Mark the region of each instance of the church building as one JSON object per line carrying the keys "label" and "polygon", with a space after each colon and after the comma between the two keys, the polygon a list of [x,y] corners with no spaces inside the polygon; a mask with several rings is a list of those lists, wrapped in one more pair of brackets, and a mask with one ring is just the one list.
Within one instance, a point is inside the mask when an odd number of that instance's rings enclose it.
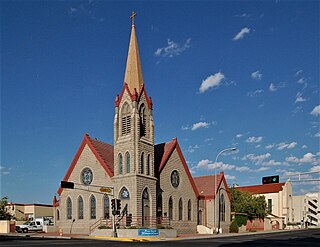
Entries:
{"label": "church building", "polygon": [[[111,225],[111,200],[115,198],[121,200],[121,215],[117,217],[117,223],[119,227],[142,227],[153,228],[161,226],[175,228],[180,233],[213,232],[219,228],[226,229],[230,226],[230,196],[223,172],[217,175],[193,178],[180,148],[177,137],[165,143],[154,144],[154,135],[153,102],[148,94],[143,78],[133,14],[132,19],[132,26],[123,86],[120,95],[116,95],[115,104],[114,127],[114,141],[113,145],[94,139],[86,133],[62,181],[74,182],[75,189],[58,188],[58,197],[53,199],[55,225],[66,232],[89,234],[100,225]],[[101,192],[101,187],[105,188],[112,187],[111,193]]]}

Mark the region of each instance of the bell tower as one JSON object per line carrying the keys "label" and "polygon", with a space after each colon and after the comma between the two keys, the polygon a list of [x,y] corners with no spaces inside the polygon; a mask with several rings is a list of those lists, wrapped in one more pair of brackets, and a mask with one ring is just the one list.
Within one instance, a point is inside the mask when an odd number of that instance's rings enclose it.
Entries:
{"label": "bell tower", "polygon": [[[114,130],[114,175],[113,179],[115,183],[115,196],[121,199],[121,192],[125,187],[129,193],[128,206],[128,213],[141,218],[148,216],[152,217],[156,215],[156,182],[154,166],[154,134],[153,107],[151,97],[148,96],[143,79],[137,40],[136,35],[134,20],[137,13],[133,12],[131,17],[132,21],[132,26],[126,65],[123,88],[121,94],[116,96],[115,105]],[[146,225],[148,223],[142,220],[142,224]]]}

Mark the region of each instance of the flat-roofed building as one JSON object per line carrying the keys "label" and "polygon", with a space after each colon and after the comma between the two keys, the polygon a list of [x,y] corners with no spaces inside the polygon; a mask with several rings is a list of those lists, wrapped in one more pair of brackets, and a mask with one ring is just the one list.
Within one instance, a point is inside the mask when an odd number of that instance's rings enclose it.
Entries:
{"label": "flat-roofed building", "polygon": [[294,196],[293,197],[294,220],[294,222],[298,223],[302,225],[302,227],[313,226],[319,226],[319,214],[318,199],[315,197],[310,197],[313,195],[309,194],[304,195]]}

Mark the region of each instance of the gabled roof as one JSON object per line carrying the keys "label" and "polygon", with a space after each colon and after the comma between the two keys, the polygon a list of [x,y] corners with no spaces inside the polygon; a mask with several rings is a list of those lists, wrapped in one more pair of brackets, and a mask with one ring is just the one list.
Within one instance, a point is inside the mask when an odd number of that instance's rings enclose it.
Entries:
{"label": "gabled roof", "polygon": [[198,191],[195,184],[188,167],[181,150],[180,146],[179,146],[177,138],[173,138],[171,142],[163,143],[155,145],[154,149],[155,161],[155,166],[156,176],[160,176],[159,175],[164,168],[168,161],[174,151],[175,150],[176,150],[186,172],[192,187],[196,196],[199,196]]}
{"label": "gabled roof", "polygon": [[[91,150],[104,169],[110,177],[113,177],[114,171],[114,153],[113,146],[97,140],[93,139],[87,134],[85,134],[82,142],[69,168],[63,180],[64,181],[68,181],[69,178],[74,168],[77,163],[80,156],[85,146],[88,145]],[[58,190],[58,194],[61,195],[62,190],[61,186]]]}
{"label": "gabled roof", "polygon": [[200,197],[204,197],[206,199],[214,199],[216,196],[221,185],[223,182],[228,194],[229,199],[231,199],[227,183],[224,174],[224,172],[220,172],[220,174],[196,177],[193,178],[197,188]]}
{"label": "gabled roof", "polygon": [[246,191],[255,194],[261,194],[274,193],[278,193],[278,192],[283,190],[283,186],[285,186],[285,183],[276,183],[274,184],[267,184],[259,185],[247,186],[237,187],[235,188],[242,191]]}

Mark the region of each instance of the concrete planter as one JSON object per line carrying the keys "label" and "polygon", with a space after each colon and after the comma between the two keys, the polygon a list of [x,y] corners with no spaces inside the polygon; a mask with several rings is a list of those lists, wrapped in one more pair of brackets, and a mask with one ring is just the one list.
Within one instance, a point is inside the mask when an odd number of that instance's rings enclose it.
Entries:
{"label": "concrete planter", "polygon": [[[131,238],[135,238],[142,237],[140,238],[146,237],[169,238],[173,238],[177,237],[177,230],[175,229],[158,229],[159,234],[158,235],[148,236],[142,236],[138,234],[139,230],[140,229],[117,229],[117,231],[118,237]],[[112,237],[112,229],[96,229],[89,235],[94,236],[103,236]],[[152,230],[154,229],[150,229],[148,230]]]}
{"label": "concrete planter", "polygon": [[9,233],[10,231],[10,221],[6,220],[1,220],[0,223],[0,233]]}

